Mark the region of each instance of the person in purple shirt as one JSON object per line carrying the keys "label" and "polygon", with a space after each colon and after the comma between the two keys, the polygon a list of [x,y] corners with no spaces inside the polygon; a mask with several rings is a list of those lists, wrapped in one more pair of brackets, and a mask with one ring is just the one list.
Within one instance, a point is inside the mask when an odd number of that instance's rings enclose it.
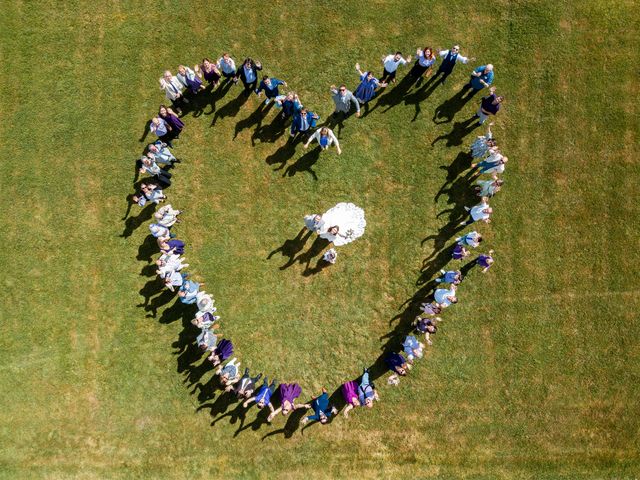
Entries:
{"label": "person in purple shirt", "polygon": [[494,250],[489,250],[488,254],[483,254],[479,255],[475,261],[482,269],[482,273],[483,273],[487,272],[494,262],[492,255],[494,252]]}
{"label": "person in purple shirt", "polygon": [[495,93],[495,87],[490,87],[489,91],[490,95],[483,97],[481,101],[480,107],[475,116],[479,118],[479,124],[483,124],[489,117],[491,115],[496,115],[500,109],[501,105],[505,97],[501,96],[497,96]]}
{"label": "person in purple shirt", "polygon": [[284,81],[264,75],[262,80],[256,90],[256,94],[260,97],[263,90],[266,96],[265,105],[267,105],[274,99],[279,96],[278,87],[281,85],[286,87],[288,85]]}
{"label": "person in purple shirt", "polygon": [[470,81],[463,87],[463,91],[470,89],[469,98],[484,88],[489,88],[493,81],[494,77],[494,68],[492,64],[488,64],[476,68],[471,74]]}

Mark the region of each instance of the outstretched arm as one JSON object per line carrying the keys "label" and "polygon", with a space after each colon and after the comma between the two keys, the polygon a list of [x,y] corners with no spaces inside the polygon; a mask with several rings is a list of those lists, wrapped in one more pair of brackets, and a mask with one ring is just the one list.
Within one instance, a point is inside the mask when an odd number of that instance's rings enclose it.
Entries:
{"label": "outstretched arm", "polygon": [[256,397],[254,396],[248,399],[243,403],[243,407],[248,407],[248,405],[256,400]]}

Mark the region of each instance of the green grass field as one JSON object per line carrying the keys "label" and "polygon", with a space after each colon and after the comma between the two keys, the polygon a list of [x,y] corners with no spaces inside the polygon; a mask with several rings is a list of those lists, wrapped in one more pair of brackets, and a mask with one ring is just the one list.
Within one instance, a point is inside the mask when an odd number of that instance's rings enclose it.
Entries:
{"label": "green grass field", "polygon": [[[369,478],[632,479],[640,476],[640,302],[638,192],[638,5],[630,1],[367,2],[348,0],[338,6],[325,2],[3,2],[0,20],[2,204],[4,286],[0,314],[0,478]],[[443,262],[442,248],[451,243],[450,224],[470,197],[459,170],[465,150],[481,128],[460,139],[461,123],[475,112],[480,95],[457,111],[452,101],[473,66],[491,62],[497,67],[495,85],[507,99],[493,130],[509,160],[503,189],[492,201],[494,221],[478,228],[488,238],[483,249],[495,248],[496,265],[485,276],[475,269],[460,287],[460,303],[449,310],[426,356],[395,389],[378,380],[382,401],[373,409],[302,430],[278,417],[271,426],[257,422],[255,406],[244,417],[221,397],[187,344],[196,336],[181,309],[154,296],[145,310],[143,293],[153,292],[144,244],[147,221],[123,237],[125,211],[145,124],[165,99],[156,82],[163,71],[229,51],[237,61],[248,55],[262,60],[266,73],[286,80],[307,106],[326,119],[333,107],[327,89],[333,83],[357,87],[356,63],[380,71],[379,57],[400,48],[406,55],[425,45],[448,48],[456,41],[475,62],[458,66],[448,81],[428,96],[413,93],[384,112],[394,98],[391,86],[367,117],[347,120],[340,132],[343,155],[286,151],[286,136],[272,136],[273,107],[260,117],[256,96],[239,105],[240,86],[185,117],[186,128],[174,151],[184,162],[173,170],[175,183],[167,192],[172,206],[186,210],[176,230],[188,243],[189,271],[216,297],[225,336],[232,338],[242,363],[284,381],[300,381],[305,400],[325,385],[332,391],[376,360],[387,345],[392,345],[412,311],[405,308]],[[304,214],[324,211],[340,201],[351,201],[365,208],[368,224],[364,237],[340,249],[337,265],[310,276],[300,263],[280,271],[288,258],[270,253],[298,234]],[[434,121],[435,112],[455,113],[450,122]]]}

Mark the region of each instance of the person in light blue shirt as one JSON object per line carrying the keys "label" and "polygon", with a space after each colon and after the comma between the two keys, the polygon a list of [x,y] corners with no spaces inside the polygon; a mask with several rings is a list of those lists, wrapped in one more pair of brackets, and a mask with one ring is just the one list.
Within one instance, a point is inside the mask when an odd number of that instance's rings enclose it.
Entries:
{"label": "person in light blue shirt", "polygon": [[250,58],[246,58],[243,63],[238,69],[234,78],[234,82],[237,83],[238,79],[242,80],[244,87],[244,94],[248,97],[253,90],[256,90],[257,86],[257,71],[262,69],[261,63]]}
{"label": "person in light blue shirt", "polygon": [[436,279],[436,283],[446,283],[456,285],[460,284],[463,278],[460,271],[449,271],[441,270],[442,276]]}
{"label": "person in light blue shirt", "polygon": [[442,307],[447,307],[452,304],[457,303],[456,290],[457,289],[456,285],[452,285],[449,289],[440,288],[435,290],[434,297],[435,302],[439,304]]}
{"label": "person in light blue shirt", "polygon": [[494,77],[494,68],[492,64],[488,64],[476,68],[471,74],[470,80],[463,88],[463,90],[472,89],[468,96],[471,97],[484,88],[488,88],[492,84]]}

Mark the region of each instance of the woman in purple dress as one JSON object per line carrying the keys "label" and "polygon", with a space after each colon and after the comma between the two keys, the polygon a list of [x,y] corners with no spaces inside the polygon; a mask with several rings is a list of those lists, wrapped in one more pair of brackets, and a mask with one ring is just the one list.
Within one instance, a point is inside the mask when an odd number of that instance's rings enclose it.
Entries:
{"label": "woman in purple dress", "polygon": [[171,137],[177,139],[185,125],[178,117],[174,111],[170,108],[165,106],[166,105],[161,105],[159,109],[159,117],[164,120],[166,124],[170,126],[170,133]]}
{"label": "woman in purple dress", "polygon": [[381,83],[370,71],[364,72],[360,69],[359,63],[356,63],[356,69],[360,76],[360,80],[361,82],[354,93],[355,96],[361,104],[365,104],[371,100],[375,96],[376,90],[380,87],[386,87],[387,83]]}
{"label": "woman in purple dress", "polygon": [[226,339],[221,339],[217,344],[213,350],[208,358],[209,361],[211,361],[214,367],[218,365],[228,358],[233,354],[233,345],[231,341]]}
{"label": "woman in purple dress", "polygon": [[475,261],[482,269],[482,273],[487,272],[494,262],[492,255],[494,252],[494,250],[489,250],[488,254],[483,254],[479,255]]}
{"label": "woman in purple dress", "polygon": [[301,393],[301,387],[296,382],[291,384],[280,384],[279,389],[281,402],[280,407],[276,409],[268,416],[267,421],[270,422],[278,413],[282,413],[283,416],[287,416],[290,412],[299,408],[305,408],[305,404],[296,404],[295,399],[299,397]]}
{"label": "woman in purple dress", "polygon": [[186,67],[183,65],[178,65],[178,73],[176,76],[183,86],[189,89],[191,93],[195,95],[202,89],[204,89],[202,82],[191,68]]}
{"label": "woman in purple dress", "polygon": [[204,58],[201,64],[195,66],[195,71],[199,78],[204,78],[209,84],[213,89],[218,85],[222,75],[216,64],[212,62],[209,58]]}

